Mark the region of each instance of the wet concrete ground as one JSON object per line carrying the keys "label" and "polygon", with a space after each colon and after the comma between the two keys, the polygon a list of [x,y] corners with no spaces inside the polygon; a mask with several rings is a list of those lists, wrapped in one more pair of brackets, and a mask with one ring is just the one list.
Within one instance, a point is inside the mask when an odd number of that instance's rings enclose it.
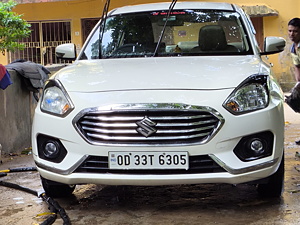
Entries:
{"label": "wet concrete ground", "polygon": [[[295,153],[300,151],[300,146],[295,145],[294,141],[300,138],[300,115],[295,113],[290,109],[286,107],[285,111],[286,119],[285,158],[286,162],[285,175],[285,189],[281,199],[265,199],[259,198],[254,187],[249,185],[239,185],[235,186],[224,184],[189,185],[154,187],[123,187],[92,185],[83,185],[77,186],[73,196],[65,199],[56,199],[66,211],[71,220],[72,224],[79,225],[87,224],[120,225],[144,225],[149,224],[153,225],[214,224],[250,224],[254,225],[259,224],[269,225],[278,224],[300,224],[300,170],[300,157]],[[49,216],[43,214],[49,212],[47,204],[33,195],[5,187],[0,187],[0,224],[16,225],[39,224]],[[41,190],[38,172],[25,172],[23,173],[10,173],[5,177],[0,178],[2,180],[19,184],[35,190]],[[4,158],[0,170],[11,168],[34,166],[32,156],[21,155]],[[63,224],[62,218],[58,218],[54,224]]]}

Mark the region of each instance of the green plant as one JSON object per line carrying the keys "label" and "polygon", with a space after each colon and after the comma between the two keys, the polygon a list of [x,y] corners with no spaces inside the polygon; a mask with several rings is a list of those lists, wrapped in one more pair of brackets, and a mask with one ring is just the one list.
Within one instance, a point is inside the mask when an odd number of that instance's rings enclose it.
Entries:
{"label": "green plant", "polygon": [[6,3],[0,2],[0,50],[4,56],[5,50],[13,52],[18,49],[24,49],[24,44],[18,42],[19,39],[25,38],[29,36],[31,32],[30,28],[30,24],[25,21],[25,20],[20,17],[23,15],[19,15],[14,12],[12,12],[12,10],[17,4],[14,0],[10,0]]}

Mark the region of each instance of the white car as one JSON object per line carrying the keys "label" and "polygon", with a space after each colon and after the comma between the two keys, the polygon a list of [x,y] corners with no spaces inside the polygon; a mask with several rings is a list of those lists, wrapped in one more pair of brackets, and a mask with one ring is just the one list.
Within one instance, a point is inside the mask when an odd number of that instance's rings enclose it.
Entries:
{"label": "white car", "polygon": [[283,97],[282,91],[273,78],[269,63],[263,61],[261,56],[281,52],[285,46],[285,39],[278,37],[265,37],[265,48],[260,51],[255,36],[255,31],[247,15],[236,5],[224,3],[186,2],[179,2],[167,3],[147,4],[121,7],[104,14],[104,17],[93,30],[77,58],[74,44],[66,44],[57,47],[56,54],[62,58],[75,59],[74,63],[64,68],[55,74],[47,81],[41,98],[35,112],[32,131],[33,156],[42,180],[43,187],[49,196],[65,196],[72,193],[76,184],[135,185],[166,185],[212,183],[227,183],[231,184],[248,183],[258,184],[258,192],[263,195],[280,196],[282,191],[284,172],[284,130]]}

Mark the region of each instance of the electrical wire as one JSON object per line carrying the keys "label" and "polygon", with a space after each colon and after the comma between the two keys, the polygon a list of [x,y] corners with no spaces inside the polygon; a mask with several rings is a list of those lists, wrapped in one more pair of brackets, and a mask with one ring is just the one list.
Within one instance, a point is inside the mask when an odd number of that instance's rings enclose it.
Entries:
{"label": "electrical wire", "polygon": [[[59,204],[59,203],[50,197],[49,197],[44,193],[40,194],[36,191],[32,189],[16,184],[13,183],[0,180],[0,186],[11,188],[29,193],[43,199],[48,205],[48,209],[50,210],[51,214],[45,221],[40,224],[41,225],[50,225],[54,223],[56,221],[57,217],[57,213],[58,213],[63,221],[63,225],[71,225],[71,223],[70,219],[65,211]],[[0,173],[0,177],[6,176],[8,174],[6,173],[15,172],[16,172],[37,171],[36,167],[26,167],[24,168],[17,168],[5,170],[1,170]]]}
{"label": "electrical wire", "polygon": [[10,169],[12,168],[5,170],[0,170],[0,173],[4,173],[17,172],[22,172],[33,171],[37,171],[37,168],[35,167],[22,167],[18,168],[14,168]]}

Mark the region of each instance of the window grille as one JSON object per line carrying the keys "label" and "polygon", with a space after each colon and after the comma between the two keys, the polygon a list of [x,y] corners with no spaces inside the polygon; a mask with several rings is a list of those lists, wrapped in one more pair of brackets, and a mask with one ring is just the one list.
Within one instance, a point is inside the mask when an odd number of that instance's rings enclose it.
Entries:
{"label": "window grille", "polygon": [[30,22],[32,31],[30,37],[22,39],[18,42],[25,44],[25,49],[12,52],[9,55],[10,62],[20,59],[30,61],[44,65],[63,64],[72,62],[68,60],[61,60],[56,58],[55,53],[55,47],[61,44],[67,43],[71,43],[71,30],[70,21],[56,21],[54,22]]}

